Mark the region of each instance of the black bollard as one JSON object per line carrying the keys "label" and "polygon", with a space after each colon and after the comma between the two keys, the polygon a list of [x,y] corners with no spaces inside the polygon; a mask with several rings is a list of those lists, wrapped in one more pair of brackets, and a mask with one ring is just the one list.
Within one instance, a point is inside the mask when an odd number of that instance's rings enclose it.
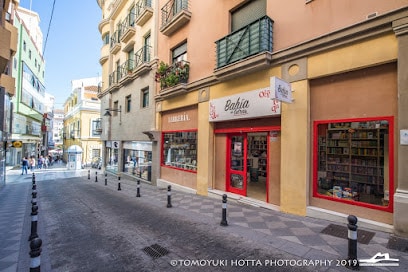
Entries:
{"label": "black bollard", "polygon": [[34,239],[34,238],[38,238],[37,230],[38,212],[38,207],[37,205],[33,205],[32,207],[31,218],[31,232],[30,236],[28,240],[30,241]]}
{"label": "black bollard", "polygon": [[220,223],[221,226],[228,226],[227,219],[226,219],[227,203],[227,195],[225,194],[223,194],[222,199],[222,219]]}
{"label": "black bollard", "polygon": [[35,175],[35,173],[33,173],[32,176],[32,183],[33,185],[36,184]]}
{"label": "black bollard", "polygon": [[[38,191],[34,190],[32,192],[32,201],[31,199],[32,206],[36,205],[37,203],[37,199],[36,201],[37,196],[37,192]],[[35,186],[37,185],[32,185]]]}
{"label": "black bollard", "polygon": [[120,178],[121,180],[120,175],[118,175],[118,186],[117,190],[120,191],[121,189],[121,184],[120,180]]}
{"label": "black bollard", "polygon": [[88,180],[90,180],[90,170],[88,170]]}
{"label": "black bollard", "polygon": [[107,186],[107,173],[105,171],[105,186]]}
{"label": "black bollard", "polygon": [[95,172],[95,182],[98,182],[97,176],[97,172]]}
{"label": "black bollard", "polygon": [[347,216],[348,224],[348,254],[347,267],[353,270],[359,270],[359,262],[357,258],[357,225],[356,225],[358,220],[356,216],[352,215]]}
{"label": "black bollard", "polygon": [[141,197],[140,192],[140,180],[137,180],[137,192],[136,197]]}
{"label": "black bollard", "polygon": [[41,251],[42,241],[39,237],[32,239],[30,243],[30,249],[31,249],[29,253],[30,255],[30,272],[40,272],[40,268],[41,264],[40,257]]}
{"label": "black bollard", "polygon": [[171,200],[171,185],[168,185],[167,196],[167,208],[171,208],[172,207]]}
{"label": "black bollard", "polygon": [[33,184],[32,186],[32,190],[36,190],[36,184]]}

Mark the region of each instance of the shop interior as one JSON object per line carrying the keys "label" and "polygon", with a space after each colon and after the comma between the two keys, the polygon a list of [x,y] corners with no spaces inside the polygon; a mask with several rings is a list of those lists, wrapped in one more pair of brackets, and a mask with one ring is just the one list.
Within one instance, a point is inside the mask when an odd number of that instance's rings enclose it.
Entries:
{"label": "shop interior", "polygon": [[257,133],[248,133],[247,136],[247,195],[248,197],[263,201],[266,201],[266,192],[267,188],[266,184],[267,178],[267,132],[261,132]]}

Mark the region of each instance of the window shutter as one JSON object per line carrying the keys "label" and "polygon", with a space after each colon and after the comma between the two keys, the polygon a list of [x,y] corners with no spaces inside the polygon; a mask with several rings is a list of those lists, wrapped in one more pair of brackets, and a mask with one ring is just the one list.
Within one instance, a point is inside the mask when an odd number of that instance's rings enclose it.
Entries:
{"label": "window shutter", "polygon": [[266,15],[266,0],[253,0],[255,1],[251,1],[245,5],[233,12],[231,15],[232,22],[231,23],[231,32],[233,32],[237,30]]}

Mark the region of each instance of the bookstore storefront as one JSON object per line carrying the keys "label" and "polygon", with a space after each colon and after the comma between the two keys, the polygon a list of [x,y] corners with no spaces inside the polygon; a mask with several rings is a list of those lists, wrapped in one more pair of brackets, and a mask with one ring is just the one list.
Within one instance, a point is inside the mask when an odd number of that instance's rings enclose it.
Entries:
{"label": "bookstore storefront", "polygon": [[197,106],[192,106],[163,112],[162,117],[162,137],[161,160],[161,179],[187,187],[194,189],[198,186],[196,184],[197,162],[198,157],[197,150],[197,129],[198,113]]}
{"label": "bookstore storefront", "polygon": [[395,169],[394,164],[395,158],[394,150],[395,132],[394,123],[397,113],[397,107],[396,64],[392,63],[310,81],[311,97],[311,115],[313,127],[313,160],[312,197],[310,203],[315,206],[345,213],[351,213],[382,222],[392,224],[392,219]]}
{"label": "bookstore storefront", "polygon": [[279,205],[280,192],[280,102],[272,99],[269,87],[217,99],[210,100],[210,122],[214,122],[215,142],[215,189],[222,190],[250,197],[259,200]]}

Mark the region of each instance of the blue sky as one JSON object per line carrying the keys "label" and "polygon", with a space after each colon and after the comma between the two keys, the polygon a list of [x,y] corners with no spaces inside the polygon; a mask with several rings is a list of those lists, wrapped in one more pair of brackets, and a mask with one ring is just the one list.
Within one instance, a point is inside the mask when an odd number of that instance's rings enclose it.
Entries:
{"label": "blue sky", "polygon": [[71,92],[71,80],[99,76],[101,75],[101,68],[99,63],[100,51],[102,44],[101,37],[98,29],[98,25],[102,17],[102,13],[97,3],[97,0],[56,0],[54,11],[48,36],[47,44],[45,44],[52,8],[54,0],[20,0],[20,6],[29,9],[31,4],[31,10],[38,13],[41,21],[40,26],[43,34],[45,50],[44,56],[46,61],[45,80],[46,91],[55,96],[56,103],[55,108],[62,108],[63,104]]}

